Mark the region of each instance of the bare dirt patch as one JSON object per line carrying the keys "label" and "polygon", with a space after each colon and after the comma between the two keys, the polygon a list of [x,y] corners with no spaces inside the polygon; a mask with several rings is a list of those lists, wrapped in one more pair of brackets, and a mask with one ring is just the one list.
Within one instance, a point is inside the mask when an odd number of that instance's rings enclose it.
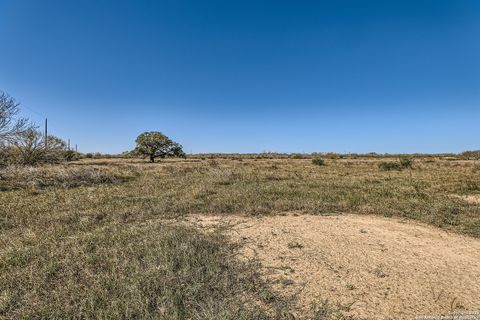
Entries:
{"label": "bare dirt patch", "polygon": [[298,307],[307,313],[312,303],[325,300],[339,307],[345,315],[360,319],[413,319],[419,315],[441,315],[453,310],[470,310],[480,307],[480,240],[447,232],[436,228],[413,222],[397,219],[358,215],[322,216],[287,214],[260,218],[227,216],[191,216],[186,220],[200,227],[207,228],[224,224],[233,241],[245,243],[241,253],[244,258],[257,257],[262,264],[261,274],[274,285],[274,289],[286,294],[298,294]]}
{"label": "bare dirt patch", "polygon": [[475,194],[473,195],[452,195],[452,197],[460,199],[465,201],[469,203],[478,204],[480,204],[480,194]]}

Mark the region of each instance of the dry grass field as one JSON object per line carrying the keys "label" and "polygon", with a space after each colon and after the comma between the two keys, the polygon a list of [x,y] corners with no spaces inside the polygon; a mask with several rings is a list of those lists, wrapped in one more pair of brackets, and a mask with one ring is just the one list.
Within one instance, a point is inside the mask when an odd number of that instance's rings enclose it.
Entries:
{"label": "dry grass field", "polygon": [[[0,171],[0,318],[66,318],[245,319],[408,319],[413,315],[476,307],[461,293],[478,294],[477,285],[465,291],[444,292],[458,279],[459,286],[469,287],[468,280],[478,278],[479,263],[470,257],[480,256],[480,166],[472,161],[437,159],[416,159],[411,169],[385,171],[378,166],[384,159],[328,159],[320,167],[308,159],[211,159],[190,158],[183,160],[166,160],[151,164],[137,159],[86,159],[65,164],[30,167],[9,167]],[[396,294],[383,296],[387,287],[408,278],[422,280],[422,272],[438,279],[433,287],[414,296],[425,303],[411,304],[404,286],[395,286]],[[434,262],[422,265],[427,269],[404,269],[419,274],[408,274],[393,270],[397,254],[409,255],[409,247],[422,258]],[[305,253],[296,258],[317,262],[309,266],[290,259],[292,251]],[[439,246],[449,246],[457,255],[447,261]],[[356,270],[344,271],[357,262],[364,267],[356,273],[365,277],[349,278]],[[435,267],[435,261],[441,264],[459,262],[459,269]],[[313,273],[328,280],[309,285],[309,277]],[[384,240],[389,256],[377,256],[382,245],[376,242]],[[334,275],[345,290],[331,291]],[[246,254],[246,242],[253,243],[257,254]],[[200,222],[209,217],[216,221],[205,229]],[[372,265],[360,258],[374,252]],[[266,266],[284,269],[270,276]],[[426,307],[430,298],[439,303],[438,308]],[[275,261],[281,253],[289,257],[290,261]],[[380,219],[374,226],[361,219]],[[343,256],[332,261],[334,250]],[[388,310],[379,316],[374,316],[379,309]],[[312,243],[299,230],[311,235]],[[358,251],[349,252],[348,243]],[[403,225],[397,228],[384,221]],[[409,310],[399,314],[402,305]],[[250,227],[238,229],[238,224]]]}

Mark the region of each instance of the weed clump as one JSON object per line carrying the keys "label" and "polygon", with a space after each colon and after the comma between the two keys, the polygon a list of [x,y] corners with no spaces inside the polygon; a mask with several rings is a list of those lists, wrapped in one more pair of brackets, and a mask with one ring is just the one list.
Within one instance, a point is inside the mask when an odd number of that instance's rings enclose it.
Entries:
{"label": "weed clump", "polygon": [[305,156],[301,154],[293,154],[289,156],[291,157],[289,158],[294,159],[305,159]]}
{"label": "weed clump", "polygon": [[400,158],[399,162],[402,169],[407,169],[412,168],[413,164],[413,159],[409,158]]}
{"label": "weed clump", "polygon": [[379,168],[382,170],[386,171],[390,171],[395,170],[400,171],[404,169],[411,169],[413,165],[413,159],[407,158],[400,158],[398,162],[383,162],[379,163]]}
{"label": "weed clump", "polygon": [[324,159],[320,158],[315,158],[313,159],[312,160],[312,164],[319,166],[321,166],[325,165],[325,163]]}
{"label": "weed clump", "polygon": [[402,168],[400,164],[401,163],[393,162],[382,162],[378,165],[381,170],[385,171],[389,171],[396,170],[400,171]]}

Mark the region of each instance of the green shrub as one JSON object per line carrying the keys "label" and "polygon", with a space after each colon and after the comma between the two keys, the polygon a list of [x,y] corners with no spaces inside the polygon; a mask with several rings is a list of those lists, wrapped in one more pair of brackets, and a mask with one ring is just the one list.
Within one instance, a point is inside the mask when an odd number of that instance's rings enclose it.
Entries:
{"label": "green shrub", "polygon": [[475,192],[480,191],[480,183],[476,181],[469,178],[470,179],[465,179],[467,180],[463,182],[462,191],[467,192]]}
{"label": "green shrub", "polygon": [[333,152],[328,152],[323,154],[323,157],[329,159],[339,159],[343,158],[343,155]]}
{"label": "green shrub", "polygon": [[461,154],[462,157],[466,159],[472,160],[476,160],[480,159],[480,150],[476,150],[478,151],[466,151],[462,153]]}
{"label": "green shrub", "polygon": [[396,170],[400,171],[400,170],[412,168],[413,164],[413,159],[409,158],[401,158],[400,157],[399,162],[383,162],[379,163],[379,168],[382,170],[387,171]]}
{"label": "green shrub", "polygon": [[325,165],[325,163],[324,159],[320,158],[315,158],[313,159],[312,160],[312,164],[319,166],[321,166]]}
{"label": "green shrub", "polygon": [[398,162],[382,162],[378,164],[380,169],[385,171],[398,170],[402,170],[402,167],[400,163]]}
{"label": "green shrub", "polygon": [[219,165],[219,162],[218,161],[214,159],[210,159],[209,161],[208,159],[208,164],[211,166],[215,167]]}
{"label": "green shrub", "polygon": [[300,154],[294,154],[290,155],[290,158],[295,159],[303,159],[305,158],[304,155]]}
{"label": "green shrub", "polygon": [[66,161],[74,161],[79,159],[79,154],[76,152],[72,150],[66,150],[65,152],[64,150],[63,156]]}
{"label": "green shrub", "polygon": [[408,168],[412,168],[413,162],[414,160],[411,158],[400,158],[400,166],[405,169]]}

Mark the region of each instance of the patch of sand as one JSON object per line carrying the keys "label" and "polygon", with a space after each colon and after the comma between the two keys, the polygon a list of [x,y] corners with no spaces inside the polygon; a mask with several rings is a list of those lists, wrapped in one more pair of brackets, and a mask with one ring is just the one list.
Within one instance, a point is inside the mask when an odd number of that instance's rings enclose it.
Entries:
{"label": "patch of sand", "polygon": [[330,303],[339,306],[343,313],[356,319],[413,319],[420,315],[441,315],[453,310],[471,310],[480,307],[480,240],[451,233],[426,225],[397,219],[362,215],[319,216],[289,214],[265,217],[211,216],[191,216],[186,219],[199,227],[209,228],[221,224],[231,225],[226,230],[233,240],[244,244],[241,254],[246,258],[257,257],[261,263],[263,276],[274,285],[274,289],[287,294],[298,293],[299,309],[308,310],[312,302],[328,299]]}
{"label": "patch of sand", "polygon": [[458,198],[470,203],[479,204],[480,202],[480,194],[477,194],[473,195],[452,195],[452,197]]}

